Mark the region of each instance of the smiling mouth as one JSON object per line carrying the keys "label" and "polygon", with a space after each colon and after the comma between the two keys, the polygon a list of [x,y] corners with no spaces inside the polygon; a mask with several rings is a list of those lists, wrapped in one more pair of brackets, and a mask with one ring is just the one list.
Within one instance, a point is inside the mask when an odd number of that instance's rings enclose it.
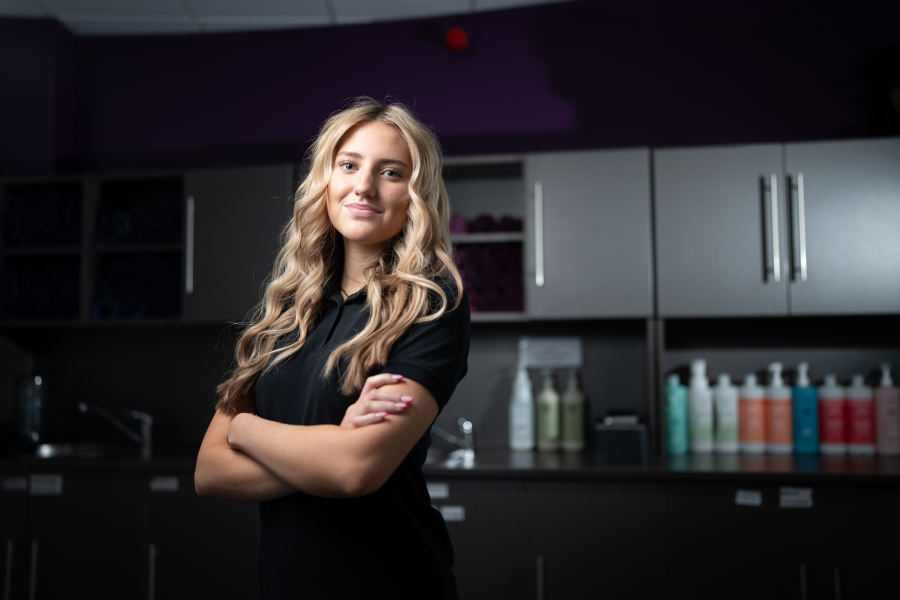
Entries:
{"label": "smiling mouth", "polygon": [[375,207],[368,205],[354,203],[352,204],[345,205],[345,208],[352,214],[359,216],[369,216],[373,215],[380,214],[381,211],[377,210]]}

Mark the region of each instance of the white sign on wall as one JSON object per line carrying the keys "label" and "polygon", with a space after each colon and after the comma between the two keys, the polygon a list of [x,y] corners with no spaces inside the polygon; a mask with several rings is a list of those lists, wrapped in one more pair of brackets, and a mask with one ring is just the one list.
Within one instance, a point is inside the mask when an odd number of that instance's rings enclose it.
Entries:
{"label": "white sign on wall", "polygon": [[581,337],[521,337],[519,343],[519,364],[527,368],[581,368],[583,360],[582,345]]}

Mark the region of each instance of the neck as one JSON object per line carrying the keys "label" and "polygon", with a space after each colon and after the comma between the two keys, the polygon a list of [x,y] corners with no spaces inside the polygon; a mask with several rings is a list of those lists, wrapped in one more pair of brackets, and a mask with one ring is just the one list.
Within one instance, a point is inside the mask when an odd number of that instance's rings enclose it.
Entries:
{"label": "neck", "polygon": [[387,241],[377,244],[364,244],[344,238],[344,253],[343,276],[345,280],[349,278],[357,286],[368,279],[365,273],[365,268],[370,265],[383,253],[387,245]]}

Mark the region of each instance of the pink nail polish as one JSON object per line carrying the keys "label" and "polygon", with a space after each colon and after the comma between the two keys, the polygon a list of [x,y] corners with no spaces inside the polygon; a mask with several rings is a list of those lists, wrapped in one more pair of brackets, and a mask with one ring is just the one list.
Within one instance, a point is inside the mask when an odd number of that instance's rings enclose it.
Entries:
{"label": "pink nail polish", "polygon": [[378,412],[380,413],[376,413],[376,416],[380,418],[383,418],[389,413],[385,412]]}
{"label": "pink nail polish", "polygon": [[402,375],[394,375],[392,376],[394,380],[398,380],[398,381],[403,379],[405,377]]}
{"label": "pink nail polish", "polygon": [[414,401],[414,398],[409,396],[401,396],[400,400],[403,402],[409,403]]}
{"label": "pink nail polish", "polygon": [[403,409],[407,408],[408,404],[404,403],[396,403],[395,406],[398,409]]}

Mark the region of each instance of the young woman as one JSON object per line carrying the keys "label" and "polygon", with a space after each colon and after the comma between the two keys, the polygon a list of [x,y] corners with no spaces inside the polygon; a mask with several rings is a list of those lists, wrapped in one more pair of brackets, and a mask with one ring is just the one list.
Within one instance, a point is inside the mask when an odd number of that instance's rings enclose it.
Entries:
{"label": "young woman", "polygon": [[311,151],[311,170],[298,190],[277,265],[255,318],[236,345],[236,369],[219,388],[219,403],[198,455],[195,483],[200,496],[261,503],[261,599],[362,598],[458,598],[452,572],[452,548],[441,514],[432,507],[421,470],[430,443],[429,428],[466,372],[469,337],[469,306],[451,256],[448,197],[441,177],[441,156],[435,136],[400,105],[383,105],[367,98],[327,119]]}

